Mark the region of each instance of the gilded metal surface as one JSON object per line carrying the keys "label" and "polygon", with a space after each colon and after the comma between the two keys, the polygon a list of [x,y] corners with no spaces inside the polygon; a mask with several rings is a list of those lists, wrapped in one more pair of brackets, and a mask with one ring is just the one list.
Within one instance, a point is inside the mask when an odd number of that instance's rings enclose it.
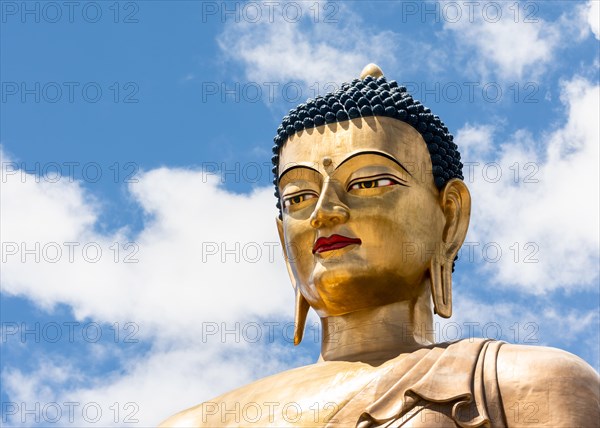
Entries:
{"label": "gilded metal surface", "polygon": [[371,63],[366,66],[365,66],[361,72],[360,76],[361,80],[370,75],[376,78],[377,78],[384,75],[382,71],[376,64],[372,63]]}
{"label": "gilded metal surface", "polygon": [[451,316],[451,264],[466,235],[470,214],[470,196],[465,183],[454,178],[440,192],[433,183],[430,157],[421,135],[409,125],[391,118],[369,117],[331,124],[299,132],[288,139],[280,155],[280,190],[284,217],[276,222],[285,251],[286,262],[296,293],[296,342],[300,342],[307,309],[311,306],[322,319],[323,339],[320,360],[315,364],[288,371],[258,381],[177,414],[164,422],[162,426],[389,426],[419,427],[494,426],[598,426],[600,407],[598,374],[578,357],[556,349],[514,345],[482,340],[465,340],[452,344],[433,344],[432,311],[444,316]]}

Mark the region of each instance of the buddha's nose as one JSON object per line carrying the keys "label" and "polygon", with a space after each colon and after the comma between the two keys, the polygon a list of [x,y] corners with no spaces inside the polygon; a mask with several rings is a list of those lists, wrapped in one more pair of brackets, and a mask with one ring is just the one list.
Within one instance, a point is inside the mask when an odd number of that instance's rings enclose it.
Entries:
{"label": "buddha's nose", "polygon": [[310,223],[313,228],[318,228],[329,227],[344,223],[349,219],[350,213],[348,208],[340,199],[338,193],[339,184],[332,180],[328,179],[325,183],[314,210],[310,218]]}

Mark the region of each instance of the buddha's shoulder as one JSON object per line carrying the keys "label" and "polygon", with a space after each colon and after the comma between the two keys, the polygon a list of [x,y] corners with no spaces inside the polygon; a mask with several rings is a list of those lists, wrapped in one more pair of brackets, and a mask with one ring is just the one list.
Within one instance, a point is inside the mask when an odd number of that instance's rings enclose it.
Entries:
{"label": "buddha's shoulder", "polygon": [[551,347],[504,344],[499,350],[496,363],[498,384],[502,397],[503,404],[509,426],[535,421],[543,426],[594,426],[600,416],[600,377],[592,367],[579,357],[563,350]]}
{"label": "buddha's shoulder", "polygon": [[589,364],[579,357],[566,351],[552,347],[505,344],[499,350],[497,362],[498,380],[514,378],[533,382],[547,379],[580,381],[582,380],[599,382],[600,378],[596,372]]}
{"label": "buddha's shoulder", "polygon": [[[243,421],[245,416],[259,414],[267,416],[284,412],[309,412],[313,414],[322,394],[327,394],[326,402],[343,402],[353,383],[358,388],[373,372],[373,367],[359,362],[322,362],[289,370],[260,379],[175,414],[163,422],[159,427],[191,427],[229,425],[239,419]],[[320,410],[326,415],[327,408]]]}

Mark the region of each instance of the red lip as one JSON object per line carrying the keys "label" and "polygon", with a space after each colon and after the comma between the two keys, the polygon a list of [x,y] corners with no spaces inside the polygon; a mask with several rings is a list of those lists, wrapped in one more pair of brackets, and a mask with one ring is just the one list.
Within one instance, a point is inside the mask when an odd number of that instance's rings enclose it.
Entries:
{"label": "red lip", "polygon": [[339,249],[349,245],[355,244],[359,245],[363,242],[357,238],[351,238],[335,234],[325,238],[323,236],[316,241],[312,250],[313,254],[318,253]]}

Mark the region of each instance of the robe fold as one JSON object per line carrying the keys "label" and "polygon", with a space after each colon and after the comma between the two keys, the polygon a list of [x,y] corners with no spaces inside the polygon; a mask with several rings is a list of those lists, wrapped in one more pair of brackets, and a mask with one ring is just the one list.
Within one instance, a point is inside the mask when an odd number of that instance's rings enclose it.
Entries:
{"label": "robe fold", "polygon": [[485,427],[506,427],[496,370],[497,353],[504,342],[482,339],[466,339],[452,343],[442,343],[397,357],[385,371],[369,382],[339,409],[327,424],[327,428],[356,426],[360,428],[387,427],[451,426],[466,428]]}

